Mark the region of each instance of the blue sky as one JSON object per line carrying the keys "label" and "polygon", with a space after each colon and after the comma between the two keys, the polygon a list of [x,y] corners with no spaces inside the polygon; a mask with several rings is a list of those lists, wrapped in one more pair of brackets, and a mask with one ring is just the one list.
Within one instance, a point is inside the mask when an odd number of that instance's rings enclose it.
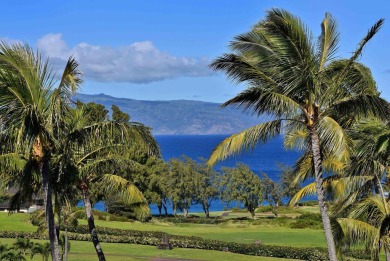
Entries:
{"label": "blue sky", "polygon": [[300,17],[317,36],[320,30],[320,24],[326,11],[330,12],[338,21],[341,36],[339,57],[348,57],[369,28],[380,18],[386,18],[384,27],[367,46],[361,61],[370,67],[380,90],[385,98],[390,99],[390,55],[388,42],[390,38],[390,0],[371,1],[353,0],[247,0],[243,1],[223,0],[174,0],[70,1],[40,1],[2,0],[0,22],[0,38],[7,41],[21,41],[26,42],[52,57],[54,65],[58,66],[70,55],[76,55],[84,73],[84,83],[81,92],[88,94],[104,93],[113,96],[149,100],[189,99],[218,102],[223,102],[238,93],[244,87],[231,84],[224,74],[210,71],[207,66],[210,61],[228,50],[227,45],[234,36],[247,31],[264,16],[266,10],[275,7],[286,9]]}

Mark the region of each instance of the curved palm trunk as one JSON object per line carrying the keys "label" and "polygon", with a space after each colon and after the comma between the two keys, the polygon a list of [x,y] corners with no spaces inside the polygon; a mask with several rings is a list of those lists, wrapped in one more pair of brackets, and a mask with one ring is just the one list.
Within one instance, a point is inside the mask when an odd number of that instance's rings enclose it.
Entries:
{"label": "curved palm trunk", "polygon": [[322,161],[320,149],[320,144],[318,135],[313,126],[310,128],[311,146],[313,157],[314,168],[315,174],[315,180],[316,184],[317,194],[322,221],[326,239],[327,243],[329,258],[330,261],[337,261],[336,250],[335,244],[331,228],[330,218],[329,218],[325,201],[323,186]]}
{"label": "curved palm trunk", "polygon": [[90,199],[88,191],[85,185],[82,189],[83,195],[83,199],[85,207],[88,223],[89,229],[92,239],[98,258],[99,261],[104,261],[106,260],[101,246],[100,245],[100,241],[99,241],[94,221]]}
{"label": "curved palm trunk", "polygon": [[59,248],[58,238],[56,235],[56,229],[54,219],[53,207],[52,202],[52,194],[51,187],[48,180],[49,176],[49,158],[46,154],[43,158],[40,163],[40,170],[42,177],[42,185],[44,197],[45,215],[47,223],[49,233],[49,237],[51,248],[51,255],[53,261],[61,261],[61,256]]}

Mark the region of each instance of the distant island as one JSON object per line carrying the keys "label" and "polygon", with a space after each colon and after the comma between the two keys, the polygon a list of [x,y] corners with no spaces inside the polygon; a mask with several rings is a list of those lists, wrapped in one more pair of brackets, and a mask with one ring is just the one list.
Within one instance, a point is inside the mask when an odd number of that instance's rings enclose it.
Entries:
{"label": "distant island", "polygon": [[103,94],[94,95],[80,94],[76,94],[74,98],[86,103],[91,102],[99,103],[105,105],[108,110],[114,104],[119,106],[121,110],[127,113],[131,116],[131,121],[140,122],[152,128],[155,135],[200,135],[223,134],[229,134],[238,132],[259,123],[263,121],[263,119],[243,113],[242,111],[234,108],[225,108],[221,109],[219,103],[215,103],[199,101],[187,100],[155,101],[138,100],[123,98],[118,98]]}

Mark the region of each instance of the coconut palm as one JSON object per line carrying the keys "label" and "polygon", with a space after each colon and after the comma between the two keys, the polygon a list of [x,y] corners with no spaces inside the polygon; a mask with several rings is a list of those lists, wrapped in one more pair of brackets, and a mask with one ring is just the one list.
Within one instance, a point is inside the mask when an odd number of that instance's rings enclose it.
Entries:
{"label": "coconut palm", "polygon": [[[53,172],[56,179],[61,181],[54,187],[57,197],[62,199],[66,196],[71,197],[77,194],[74,190],[78,189],[81,193],[84,203],[90,234],[99,260],[106,260],[97,234],[92,211],[91,190],[99,191],[99,196],[103,199],[105,194],[114,194],[119,196],[128,204],[132,205],[140,215],[149,215],[150,211],[146,201],[142,194],[135,185],[122,177],[124,173],[139,164],[128,158],[127,154],[132,146],[139,146],[145,149],[151,155],[159,155],[159,150],[156,142],[152,136],[149,129],[141,124],[125,122],[118,122],[107,120],[91,122],[89,116],[83,107],[73,109],[66,115],[67,119],[58,135],[62,137],[59,141],[60,147],[53,156]],[[60,206],[64,203],[58,202]]]}
{"label": "coconut palm", "polygon": [[370,251],[373,260],[379,260],[379,252],[383,249],[386,255],[386,260],[390,260],[390,239],[389,235],[390,227],[390,209],[389,200],[384,191],[389,189],[388,176],[390,169],[390,151],[389,147],[390,141],[390,130],[389,121],[385,122],[374,119],[369,119],[360,122],[354,126],[351,132],[356,148],[353,160],[354,164],[349,168],[351,178],[359,179],[357,178],[369,177],[366,182],[352,190],[342,198],[332,210],[332,214],[338,218],[337,221],[343,231],[343,235],[342,240],[346,239],[353,244],[358,244],[363,242]]}
{"label": "coconut palm", "polygon": [[323,160],[333,158],[341,162],[348,162],[351,149],[351,142],[344,129],[360,118],[370,115],[386,117],[385,102],[380,97],[369,69],[357,61],[367,43],[377,32],[383,24],[382,18],[375,24],[359,44],[350,59],[336,59],[335,55],[338,48],[339,35],[336,22],[330,14],[326,14],[321,24],[321,33],[315,42],[311,33],[300,19],[286,11],[278,9],[268,10],[266,17],[254,26],[250,32],[238,36],[229,44],[233,52],[223,55],[212,62],[211,68],[223,71],[234,81],[247,84],[248,88],[222,105],[223,107],[233,105],[259,116],[265,115],[272,119],[226,138],[214,149],[207,164],[211,165],[245,149],[250,149],[259,143],[263,143],[285,131],[285,145],[292,147],[299,147],[305,151],[307,162],[312,168],[316,183],[316,189],[330,260],[337,260],[335,246],[323,188]]}
{"label": "coconut palm", "polygon": [[56,235],[52,202],[51,171],[50,162],[53,149],[56,145],[56,133],[62,126],[63,115],[68,106],[67,103],[70,97],[76,90],[81,82],[78,64],[73,58],[69,58],[62,75],[58,77],[52,72],[48,59],[44,60],[38,52],[34,52],[29,46],[18,44],[9,45],[3,41],[0,45],[0,114],[2,125],[2,131],[6,133],[14,133],[16,152],[24,155],[29,159],[33,158],[37,163],[44,198],[45,210],[53,260],[57,261],[61,259]]}

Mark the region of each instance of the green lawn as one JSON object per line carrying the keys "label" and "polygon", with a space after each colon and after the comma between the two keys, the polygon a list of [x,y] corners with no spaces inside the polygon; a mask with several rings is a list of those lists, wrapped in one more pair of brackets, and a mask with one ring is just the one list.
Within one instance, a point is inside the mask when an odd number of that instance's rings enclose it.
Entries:
{"label": "green lawn", "polygon": [[[294,259],[285,259],[266,257],[258,257],[215,251],[191,249],[186,249],[176,248],[172,250],[160,250],[153,246],[148,246],[128,244],[124,244],[102,243],[103,249],[108,260],[113,261],[119,261],[152,260],[157,257],[170,258],[174,258],[200,260],[210,260],[243,261],[241,260],[250,261],[289,261]],[[71,251],[69,256],[69,260],[74,261],[96,261],[96,254],[91,242],[71,241]],[[16,240],[12,239],[0,239],[0,243],[10,245]],[[32,260],[36,261],[41,260],[41,256],[37,256]],[[32,240],[36,242],[40,240]]]}
{"label": "green lawn", "polygon": [[13,231],[34,232],[38,229],[32,225],[29,220],[29,214],[21,213],[9,214],[4,212],[0,212],[0,231],[6,231],[4,230]]}
{"label": "green lawn", "polygon": [[[146,231],[160,231],[177,235],[186,235],[197,236],[208,239],[214,239],[226,241],[245,243],[252,243],[258,240],[262,240],[263,244],[291,246],[322,247],[326,246],[324,234],[323,234],[322,230],[302,229],[292,229],[284,227],[279,227],[277,226],[271,227],[268,223],[267,226],[244,224],[237,224],[231,223],[216,225],[194,224],[176,224],[155,222],[153,223],[127,222],[118,222],[95,220],[97,226],[124,229],[130,229]],[[87,224],[86,220],[80,220],[80,224]]]}
{"label": "green lawn", "polygon": [[[260,240],[265,244],[273,245],[317,247],[325,247],[325,239],[322,230],[302,229],[293,229],[277,226],[273,226],[268,223],[265,225],[253,225],[246,223],[235,223],[229,222],[225,224],[214,225],[196,224],[176,224],[160,222],[156,221],[148,223],[132,222],[120,222],[95,220],[97,226],[125,229],[130,229],[146,231],[160,231],[172,234],[178,235],[197,236],[208,239],[214,239],[233,242],[250,243]],[[6,213],[0,213],[0,230],[21,231],[32,232],[36,231],[36,227],[32,226],[29,222],[29,215],[21,213],[9,215]],[[79,224],[87,224],[86,220],[79,220]]]}

